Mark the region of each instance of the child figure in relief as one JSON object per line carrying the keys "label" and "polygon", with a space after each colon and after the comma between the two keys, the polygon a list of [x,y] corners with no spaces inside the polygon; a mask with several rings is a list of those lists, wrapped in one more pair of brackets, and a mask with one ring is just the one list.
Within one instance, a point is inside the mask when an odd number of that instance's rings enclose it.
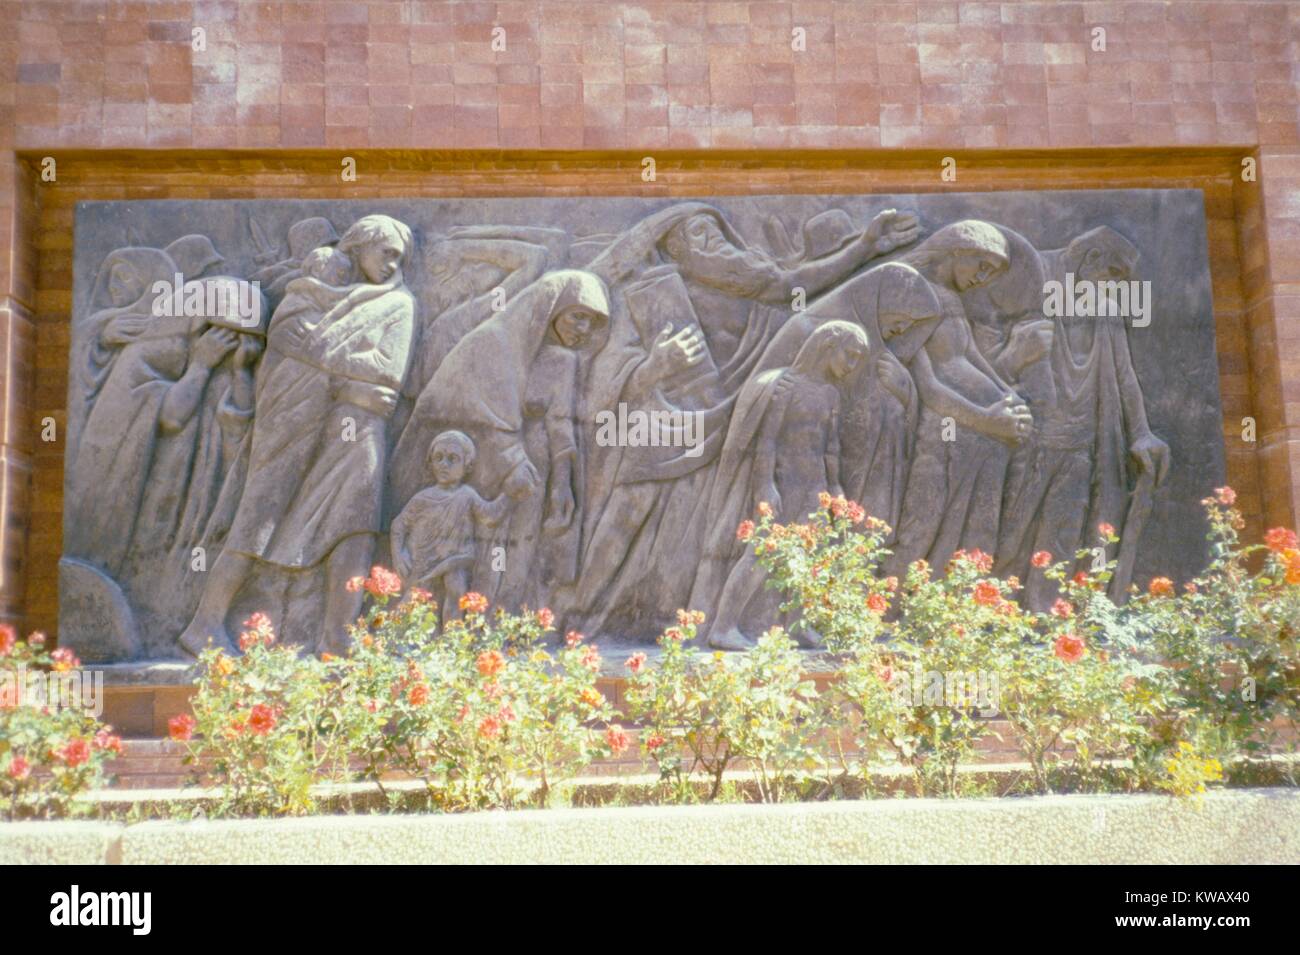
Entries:
{"label": "child figure in relief", "polygon": [[304,274],[333,287],[342,287],[352,283],[354,269],[353,263],[348,255],[330,246],[322,246],[310,252],[303,260],[301,268]]}
{"label": "child figure in relief", "polygon": [[475,462],[476,449],[472,440],[461,431],[449,430],[436,435],[426,461],[436,483],[415,494],[394,521],[391,528],[391,545],[395,568],[407,586],[425,588],[441,599],[442,619],[447,620],[460,616],[459,599],[469,590],[470,576],[476,553],[476,525],[497,526],[506,518],[511,503],[506,495],[488,501],[465,481]]}

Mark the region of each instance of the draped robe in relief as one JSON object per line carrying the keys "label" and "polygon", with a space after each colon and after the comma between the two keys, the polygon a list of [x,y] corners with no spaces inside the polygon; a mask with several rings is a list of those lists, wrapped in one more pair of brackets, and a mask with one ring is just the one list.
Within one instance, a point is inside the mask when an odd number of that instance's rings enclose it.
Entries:
{"label": "draped robe in relief", "polygon": [[[561,270],[544,274],[508,302],[503,310],[471,330],[444,358],[420,396],[394,452],[393,509],[400,510],[429,479],[425,469],[428,450],[437,434],[449,428],[465,432],[476,444],[477,457],[470,480],[485,497],[496,497],[507,477],[526,460],[533,465],[541,484],[527,500],[517,503],[480,555],[473,579],[493,599],[511,605],[551,600],[550,587],[571,584],[577,572],[587,495],[580,463],[584,457],[584,437],[575,422],[584,369],[579,353],[563,347],[555,337],[552,322],[563,311],[577,306],[603,317],[609,313],[607,290],[594,274],[576,270]],[[568,527],[547,533],[541,529],[551,478],[552,462],[567,456],[572,462],[575,510]],[[493,568],[491,545],[504,547],[505,572]],[[599,351],[606,329],[597,329],[586,351]]]}
{"label": "draped robe in relief", "polygon": [[[345,537],[380,532],[386,448],[386,416],[341,399],[337,391],[351,382],[399,390],[407,365],[414,326],[414,300],[399,275],[383,285],[359,284],[337,289],[308,276],[291,281],[271,323],[267,350],[258,372],[248,472],[225,546],[229,550],[286,568],[307,568],[320,564]],[[302,351],[290,354],[281,331],[297,320],[308,328]]]}

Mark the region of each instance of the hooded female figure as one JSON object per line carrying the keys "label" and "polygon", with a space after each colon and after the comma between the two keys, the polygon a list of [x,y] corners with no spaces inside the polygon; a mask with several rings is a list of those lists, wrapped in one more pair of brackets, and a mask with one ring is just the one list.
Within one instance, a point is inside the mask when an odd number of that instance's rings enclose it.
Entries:
{"label": "hooded female figure", "polygon": [[[820,508],[819,493],[843,494],[840,475],[841,388],[849,386],[868,355],[867,333],[857,324],[836,320],[819,325],[806,339],[789,367],[765,371],[752,377],[739,394],[709,498],[707,544],[690,605],[710,616],[709,644],[720,649],[742,649],[764,628],[778,623],[779,595],[763,589],[765,572],[736,530],[742,520],[755,514],[760,503],[767,502],[779,522],[800,522]],[[817,636],[804,632],[795,634],[808,644],[818,643]]]}
{"label": "hooded female figure", "polygon": [[[174,281],[175,267],[168,256],[154,249],[123,249],[107,258],[91,298],[94,303],[103,280],[113,306],[93,313],[88,322],[89,342],[83,394],[89,408],[75,437],[76,455],[69,464],[64,555],[89,561],[121,582],[148,490],[166,483],[175,499],[182,499],[189,472],[168,467],[165,474],[156,474],[155,460],[167,447],[165,439],[184,431],[195,410],[182,383],[193,384],[201,391],[213,370],[236,345],[240,336],[230,328],[210,327],[207,315],[155,315],[154,302],[170,293],[159,293],[153,285]],[[138,294],[129,304],[116,304]]]}
{"label": "hooded female figure", "polygon": [[580,450],[579,404],[585,378],[583,356],[600,350],[608,328],[609,302],[605,284],[593,273],[563,269],[542,275],[507,303],[504,309],[466,334],[441,362],[417,403],[395,451],[393,507],[399,508],[422,486],[424,459],[436,434],[454,429],[469,435],[478,449],[476,476],[480,492],[489,498],[503,491],[521,499],[492,542],[505,548],[505,571],[493,573],[491,547],[482,553],[476,579],[493,583],[481,587],[500,602],[537,607],[557,587],[572,583],[577,573],[585,492]]}
{"label": "hooded female figure", "polygon": [[758,372],[789,365],[804,342],[820,326],[832,320],[847,320],[861,327],[868,338],[872,359],[846,390],[841,429],[843,488],[847,497],[862,504],[867,513],[897,527],[919,410],[918,392],[906,367],[939,324],[939,304],[931,287],[914,268],[896,261],[873,268],[851,279],[791,318],[772,340],[759,363]]}
{"label": "hooded female figure", "polygon": [[[257,373],[254,422],[249,439],[247,474],[222,553],[211,570],[198,610],[181,639],[181,647],[196,655],[211,637],[219,646],[230,646],[224,619],[256,561],[293,572],[325,565],[325,617],[317,646],[339,649],[348,624],[360,609],[361,595],[344,589],[348,579],[367,573],[381,522],[388,419],[394,409],[406,370],[414,327],[415,300],[404,284],[402,265],[413,246],[410,228],[386,215],[370,215],[350,226],[337,248],[353,259],[362,282],[338,288],[306,275],[290,282],[269,326],[267,352]],[[239,491],[228,483],[223,495]]]}

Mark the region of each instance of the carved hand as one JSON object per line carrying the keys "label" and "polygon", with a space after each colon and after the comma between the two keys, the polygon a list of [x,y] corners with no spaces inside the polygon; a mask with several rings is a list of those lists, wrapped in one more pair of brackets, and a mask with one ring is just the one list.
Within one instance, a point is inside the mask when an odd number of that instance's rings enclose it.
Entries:
{"label": "carved hand", "polygon": [[919,221],[916,215],[909,213],[900,214],[896,209],[886,209],[876,215],[863,234],[862,241],[872,255],[884,255],[899,247],[915,241],[920,233]]}
{"label": "carved hand", "polygon": [[237,369],[249,368],[253,365],[264,350],[264,342],[256,336],[246,334],[240,336],[240,341],[234,360],[234,364]]}
{"label": "carved hand", "polygon": [[101,333],[101,340],[104,344],[117,346],[127,344],[145,331],[151,319],[143,316],[118,316],[109,321]]}
{"label": "carved hand", "polygon": [[556,484],[550,494],[547,505],[547,515],[543,524],[543,529],[547,531],[555,531],[562,530],[571,524],[575,508],[575,501],[571,490],[567,483]]}
{"label": "carved hand", "polygon": [[877,360],[877,367],[880,382],[885,389],[906,404],[910,396],[911,378],[906,369],[888,357],[882,355]]}
{"label": "carved hand", "polygon": [[989,434],[1011,444],[1018,444],[1029,435],[1033,422],[1032,416],[1027,406],[1016,395],[1009,395],[985,410],[988,414]]}
{"label": "carved hand", "polygon": [[540,487],[540,478],[531,462],[524,460],[517,466],[507,478],[504,484],[504,490],[509,496],[518,500],[531,496]]}
{"label": "carved hand", "polygon": [[683,370],[699,363],[707,355],[705,341],[696,326],[685,327],[674,334],[670,326],[665,326],[652,345],[648,361],[651,366],[651,379],[656,382],[662,381]]}
{"label": "carved hand", "polygon": [[211,327],[199,338],[194,347],[193,357],[197,363],[209,369],[213,368],[237,345],[239,334],[230,329],[218,327]]}
{"label": "carved hand", "polygon": [[1154,475],[1155,486],[1160,485],[1165,478],[1170,464],[1170,450],[1167,444],[1152,433],[1148,432],[1136,440],[1130,448],[1130,454],[1142,472]]}

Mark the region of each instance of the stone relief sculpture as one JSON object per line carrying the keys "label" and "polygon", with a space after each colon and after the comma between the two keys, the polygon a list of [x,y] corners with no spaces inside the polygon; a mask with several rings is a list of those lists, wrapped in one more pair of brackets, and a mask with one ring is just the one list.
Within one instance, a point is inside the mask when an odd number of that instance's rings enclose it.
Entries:
{"label": "stone relief sculpture", "polygon": [[[1023,580],[1028,604],[1049,605],[1056,593],[1030,559],[1040,549],[1064,559],[1093,544],[1098,522],[1122,533],[1113,597],[1146,570],[1137,558],[1145,533],[1168,533],[1153,517],[1176,505],[1169,476],[1192,505],[1202,496],[1148,416],[1151,366],[1136,360],[1125,318],[1062,318],[1044,305],[1049,282],[1133,282],[1140,248],[1118,228],[1085,219],[1050,248],[1036,249],[1022,230],[1037,225],[1020,210],[1016,227],[967,216],[860,211],[865,200],[846,199],[788,223],[781,201],[621,203],[605,232],[543,224],[419,221],[359,208],[248,204],[248,244],[235,235],[188,235],[103,251],[83,280],[74,327],[60,591],[61,637],[91,661],[188,657],[211,643],[234,651],[229,635],[249,607],[283,616],[281,629],[313,651],[341,651],[363,595],[344,586],[376,562],[394,566],[408,588],[430,590],[449,619],[469,589],[507,607],[551,608],[560,624],[608,641],[651,642],[679,606],[705,610],[710,645],[739,650],[780,619],[779,600],[735,530],[766,501],[783,522],[805,519],[823,491],[849,496],[892,527],[890,573],[921,557],[940,566],[960,547],[996,555],[996,572]],[[1189,313],[1209,314],[1205,288],[1186,291]],[[1195,427],[1217,430],[1210,406]],[[1172,198],[1173,215],[1201,214]]]}

